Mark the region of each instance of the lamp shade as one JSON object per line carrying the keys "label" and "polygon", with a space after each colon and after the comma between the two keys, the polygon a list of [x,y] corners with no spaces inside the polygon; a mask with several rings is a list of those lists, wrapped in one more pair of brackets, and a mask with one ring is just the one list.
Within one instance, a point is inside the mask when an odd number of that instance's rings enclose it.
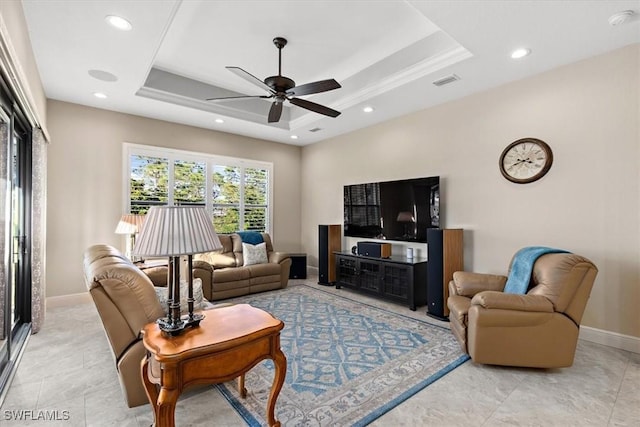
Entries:
{"label": "lamp shade", "polygon": [[415,219],[412,213],[408,211],[400,211],[397,217],[397,222],[404,222],[411,223],[415,222]]}
{"label": "lamp shade", "polygon": [[118,234],[134,234],[140,231],[142,227],[145,217],[144,215],[134,214],[123,214],[116,228],[115,233]]}
{"label": "lamp shade", "polygon": [[203,207],[179,206],[154,206],[149,209],[143,226],[136,240],[133,251],[134,255],[153,257],[176,256],[193,254],[213,251],[222,247],[221,243],[216,233],[211,220]]}

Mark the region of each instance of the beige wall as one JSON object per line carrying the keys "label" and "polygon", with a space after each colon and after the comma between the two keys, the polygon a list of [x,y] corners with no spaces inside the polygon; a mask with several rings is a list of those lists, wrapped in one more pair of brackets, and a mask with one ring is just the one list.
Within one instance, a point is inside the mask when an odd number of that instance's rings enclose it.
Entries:
{"label": "beige wall", "polygon": [[[317,259],[317,224],[342,222],[342,185],[349,183],[422,176],[441,175],[443,191],[443,226],[465,228],[465,268],[486,272],[503,272],[513,252],[524,245],[538,244],[562,247],[593,259],[600,271],[582,324],[640,338],[640,228],[640,53],[637,45],[559,69],[304,148],[278,144],[53,101],[47,103],[30,44],[20,1],[0,1],[0,13],[41,120],[47,124],[54,143],[49,149],[48,186],[47,297],[85,291],[80,264],[83,249],[94,243],[123,244],[112,231],[122,210],[122,141],[154,145],[274,162],[275,179],[274,240],[279,249],[297,251],[301,243],[313,264]],[[498,155],[509,142],[525,136],[539,137],[550,144],[556,157],[550,173],[539,182],[522,186],[504,181],[497,168]],[[345,248],[354,241],[343,242]]]}
{"label": "beige wall", "polygon": [[[504,274],[514,252],[523,246],[544,245],[563,248],[590,258],[600,269],[583,321],[583,325],[640,338],[640,207],[640,110],[640,45],[634,45],[611,53],[567,66],[456,101],[306,147],[302,151],[302,242],[312,264],[317,261],[317,224],[342,223],[342,189],[344,184],[437,175],[442,178],[443,226],[465,228],[465,269]],[[498,157],[509,142],[524,137],[538,137],[550,145],[554,154],[554,165],[541,181],[520,186],[506,181],[498,170]],[[353,243],[344,240],[343,249]]]}
{"label": "beige wall", "polygon": [[8,33],[8,37],[17,57],[16,59],[21,69],[26,80],[21,82],[29,91],[32,98],[33,106],[37,113],[43,127],[46,125],[46,98],[31,46],[28,30],[22,7],[22,2],[13,0],[12,1],[2,0],[0,3],[0,15]]}
{"label": "beige wall", "polygon": [[103,243],[115,245],[124,250],[124,241],[113,232],[123,211],[123,185],[122,142],[150,145],[272,162],[274,166],[274,204],[273,239],[276,249],[295,252],[300,251],[300,147],[264,141],[103,110],[50,100],[48,104],[49,118],[48,124],[52,139],[48,154],[47,297],[86,292],[82,272],[82,253],[90,244]]}

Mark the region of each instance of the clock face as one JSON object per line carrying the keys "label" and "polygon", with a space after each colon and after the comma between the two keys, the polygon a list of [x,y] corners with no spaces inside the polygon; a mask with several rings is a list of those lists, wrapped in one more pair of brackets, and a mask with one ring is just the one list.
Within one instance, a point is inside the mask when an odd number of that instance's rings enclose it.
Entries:
{"label": "clock face", "polygon": [[529,183],[539,179],[546,174],[549,170],[553,161],[553,156],[550,147],[544,142],[540,140],[532,138],[525,138],[516,141],[507,146],[503,152],[500,158],[499,164],[501,172],[506,179],[516,183]]}

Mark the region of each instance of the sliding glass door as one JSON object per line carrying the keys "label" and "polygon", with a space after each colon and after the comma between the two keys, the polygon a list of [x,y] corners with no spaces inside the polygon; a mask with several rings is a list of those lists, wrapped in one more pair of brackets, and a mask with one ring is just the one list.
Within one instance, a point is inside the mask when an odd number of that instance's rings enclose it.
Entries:
{"label": "sliding glass door", "polygon": [[11,374],[15,369],[20,352],[28,336],[31,319],[31,267],[30,263],[31,231],[31,135],[20,116],[19,111],[14,111],[14,104],[10,103],[6,91],[0,91],[0,120],[0,403],[7,387]]}
{"label": "sliding glass door", "polygon": [[5,327],[10,318],[9,312],[11,303],[9,269],[10,258],[8,249],[10,240],[8,233],[8,224],[6,221],[10,213],[10,180],[8,180],[8,168],[10,132],[10,117],[0,108],[0,253],[2,256],[0,260],[0,375],[8,363],[9,359],[9,345],[7,328]]}

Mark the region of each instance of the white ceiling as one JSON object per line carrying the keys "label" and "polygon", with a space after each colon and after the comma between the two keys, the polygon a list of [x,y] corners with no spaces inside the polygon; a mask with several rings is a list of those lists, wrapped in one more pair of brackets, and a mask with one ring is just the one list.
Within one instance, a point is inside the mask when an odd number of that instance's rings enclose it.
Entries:
{"label": "white ceiling", "polygon": [[[564,1],[363,1],[268,1],[126,0],[122,1],[22,0],[31,40],[47,98],[291,144],[305,145],[429,107],[640,41],[640,0]],[[261,79],[278,74],[278,53],[271,40],[278,35],[290,41],[282,52],[282,74],[302,84],[334,77],[343,88],[303,98],[343,112],[338,118],[329,118],[286,103],[281,122],[274,124],[266,123],[271,100],[258,99],[210,102],[204,99],[217,96],[266,94],[224,68],[236,65]],[[120,15],[133,23],[132,31],[120,32],[104,22],[107,15]],[[623,10],[633,10],[637,13],[626,25],[610,26],[607,18]],[[510,59],[510,52],[519,46],[531,49],[531,55],[519,60]],[[116,82],[93,78],[88,70],[106,71],[118,77]],[[432,82],[455,73],[461,80],[437,88]],[[93,97],[95,91],[107,94],[106,100]],[[373,106],[373,113],[363,113],[363,106]]]}

